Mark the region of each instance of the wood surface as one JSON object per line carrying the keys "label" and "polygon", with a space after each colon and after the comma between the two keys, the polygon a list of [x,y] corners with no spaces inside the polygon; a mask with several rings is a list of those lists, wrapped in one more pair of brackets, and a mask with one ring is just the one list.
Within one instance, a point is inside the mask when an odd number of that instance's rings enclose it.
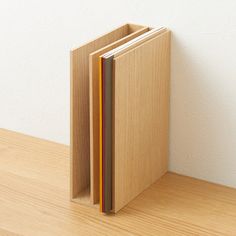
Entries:
{"label": "wood surface", "polygon": [[0,235],[3,236],[19,236],[21,235],[17,234],[7,231],[3,229],[0,229]]}
{"label": "wood surface", "polygon": [[90,108],[90,169],[91,197],[92,202],[95,204],[99,202],[99,152],[100,154],[99,147],[99,89],[99,66],[98,68],[99,60],[99,56],[114,48],[119,46],[128,41],[148,31],[150,29],[147,27],[142,27],[142,28],[132,25],[128,25],[131,27],[130,32],[134,31],[134,32],[104,47],[99,49],[96,51],[91,53],[89,57],[89,74]]}
{"label": "wood surface", "polygon": [[[89,113],[89,54],[131,33],[134,26],[126,24],[115,30],[98,38],[91,42],[72,51],[71,52],[71,157],[71,199],[80,198],[80,192],[83,195],[90,192],[90,156]],[[142,26],[137,26],[134,28],[142,28]],[[90,199],[88,198],[83,198],[84,199]]]}
{"label": "wood surface", "polygon": [[166,173],[168,164],[168,147],[169,95],[170,67],[170,33],[167,29],[166,31],[149,40],[137,47],[114,59],[114,76],[113,107],[114,111],[113,130],[113,193],[113,210],[116,212],[126,205],[130,201],[164,174]]}
{"label": "wood surface", "polygon": [[47,141],[2,129],[0,129],[0,236],[14,236],[18,235],[25,236],[56,236],[60,235],[67,236],[76,236],[80,235],[87,236],[109,236],[113,235],[130,236],[138,236],[142,235],[149,236],[236,236],[236,189],[229,188],[195,179],[170,173],[166,174],[115,215],[103,215],[95,208],[82,205],[70,201],[69,181],[70,175],[70,152],[68,146]]}

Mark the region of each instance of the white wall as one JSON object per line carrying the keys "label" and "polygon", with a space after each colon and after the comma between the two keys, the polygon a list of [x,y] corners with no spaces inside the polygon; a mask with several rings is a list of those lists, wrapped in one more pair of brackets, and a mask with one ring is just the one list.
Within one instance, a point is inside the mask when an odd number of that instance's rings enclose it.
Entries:
{"label": "white wall", "polygon": [[69,50],[82,44],[126,22],[138,23],[157,27],[166,26],[173,31],[172,50],[171,118],[170,153],[170,170],[183,174],[192,176],[227,185],[236,187],[236,13],[236,1],[232,0],[219,1],[213,0],[168,0],[164,1],[156,0],[136,1],[130,0],[108,1],[52,0],[48,1],[30,0],[6,0],[0,2],[0,127],[14,130],[62,143],[69,144]]}

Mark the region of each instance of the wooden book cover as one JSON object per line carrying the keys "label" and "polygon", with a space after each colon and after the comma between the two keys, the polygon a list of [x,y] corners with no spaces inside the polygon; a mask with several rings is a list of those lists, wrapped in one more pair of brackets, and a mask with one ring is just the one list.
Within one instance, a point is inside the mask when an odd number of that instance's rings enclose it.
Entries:
{"label": "wooden book cover", "polygon": [[168,153],[169,91],[170,69],[170,32],[166,30],[164,32],[119,56],[114,58],[113,65],[113,92],[114,96],[113,107],[113,140],[113,161],[112,179],[113,197],[113,210],[116,212],[123,207],[144,190],[164,174],[167,170]]}

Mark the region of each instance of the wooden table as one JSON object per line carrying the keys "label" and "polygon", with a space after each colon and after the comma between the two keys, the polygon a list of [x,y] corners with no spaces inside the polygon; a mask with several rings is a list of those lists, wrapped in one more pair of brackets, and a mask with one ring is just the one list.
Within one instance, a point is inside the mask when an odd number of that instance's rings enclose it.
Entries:
{"label": "wooden table", "polygon": [[70,202],[69,197],[69,147],[67,146],[0,129],[0,235],[20,235],[41,236],[46,235],[69,236],[104,235],[153,235],[157,236],[161,235],[215,235],[224,236],[231,235],[236,236],[236,190],[171,173],[167,174],[139,196],[116,215],[102,215],[96,208],[80,205]]}

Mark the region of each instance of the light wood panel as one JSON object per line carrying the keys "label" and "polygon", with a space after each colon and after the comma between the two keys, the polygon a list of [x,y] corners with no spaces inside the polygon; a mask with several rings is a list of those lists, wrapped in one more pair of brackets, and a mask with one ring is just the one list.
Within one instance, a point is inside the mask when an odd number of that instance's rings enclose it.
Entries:
{"label": "light wood panel", "polygon": [[170,33],[167,29],[165,32],[147,41],[141,45],[115,58],[114,61],[114,99],[113,141],[113,204],[115,213],[119,210],[146,188],[153,183],[167,171],[168,155],[169,88],[170,72]]}
{"label": "light wood panel", "polygon": [[[91,191],[91,199],[94,204],[99,202],[99,82],[98,84],[99,78],[99,66],[98,68],[99,60],[99,56],[100,56],[110,50],[117,47],[142,34],[148,31],[149,29],[148,27],[144,27],[139,29],[131,34],[108,45],[90,54],[89,59],[89,79],[90,101],[90,160],[91,160],[90,164],[90,168],[91,172],[90,171]],[[132,25],[132,29],[135,30],[138,29]]]}
{"label": "light wood panel", "polygon": [[104,35],[77,49],[71,51],[71,157],[71,198],[78,198],[80,193],[89,192],[88,188],[90,184],[90,149],[89,126],[89,54],[96,50],[117,40],[133,32],[132,29],[142,28],[142,26],[136,26],[127,24],[109,33]]}
{"label": "light wood panel", "polygon": [[191,236],[195,235],[214,236],[235,236],[236,228],[236,190],[187,177],[168,173],[141,194],[115,215],[104,215],[99,213],[98,209],[71,202],[70,203],[69,180],[69,166],[70,160],[69,147],[67,146],[0,129],[0,235],[13,236],[17,235],[64,236],[76,236],[80,235],[87,236],[102,236],[107,235],[138,236],[142,235],[149,236],[165,235],[170,236]]}
{"label": "light wood panel", "polygon": [[10,232],[3,229],[0,229],[0,235],[3,236],[21,236],[21,235]]}

